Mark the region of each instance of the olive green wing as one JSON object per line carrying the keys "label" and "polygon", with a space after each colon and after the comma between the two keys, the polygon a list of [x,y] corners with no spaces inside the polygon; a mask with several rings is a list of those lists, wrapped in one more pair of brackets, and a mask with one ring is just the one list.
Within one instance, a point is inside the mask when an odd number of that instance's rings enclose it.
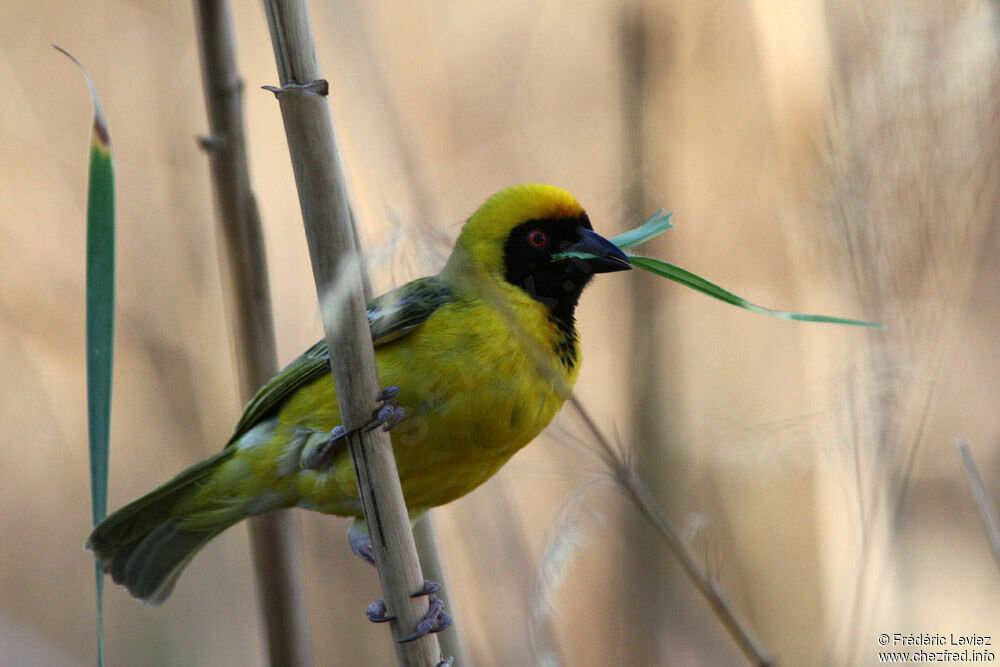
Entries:
{"label": "olive green wing", "polygon": [[381,345],[400,338],[406,335],[425,321],[443,304],[454,300],[454,294],[443,281],[435,277],[430,277],[415,280],[372,300],[367,307],[368,318],[372,333],[373,344],[376,348]]}
{"label": "olive green wing", "polygon": [[329,372],[329,356],[325,339],[312,346],[261,387],[246,405],[242,416],[236,427],[227,447],[236,441],[277,407],[288,397],[298,389],[321,375],[324,371]]}
{"label": "olive green wing", "polygon": [[[372,300],[366,309],[374,347],[402,338],[425,321],[443,304],[453,299],[453,294],[446,284],[438,278],[430,277],[415,280]],[[300,388],[329,371],[329,352],[325,340],[320,340],[261,387],[249,402],[228,443],[227,447],[275,410],[290,396]]]}

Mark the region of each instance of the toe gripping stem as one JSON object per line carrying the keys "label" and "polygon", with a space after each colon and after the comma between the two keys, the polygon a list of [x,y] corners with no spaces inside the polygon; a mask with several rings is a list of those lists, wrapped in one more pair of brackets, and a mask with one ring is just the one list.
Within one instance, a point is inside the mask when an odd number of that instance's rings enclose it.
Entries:
{"label": "toe gripping stem", "polygon": [[444,602],[435,594],[440,588],[440,584],[429,580],[425,580],[421,589],[410,596],[413,598],[428,595],[429,608],[422,620],[418,623],[414,633],[409,636],[399,640],[399,643],[405,643],[416,640],[429,633],[438,633],[449,627],[453,621],[453,617],[444,611]]}
{"label": "toe gripping stem", "polygon": [[[400,387],[391,385],[381,390],[375,400],[381,404],[374,413],[372,420],[360,428],[359,432],[369,432],[382,425],[384,431],[388,431],[398,424],[405,416],[405,409],[399,406],[396,398],[400,392]],[[338,425],[330,433],[329,439],[307,455],[303,460],[302,464],[304,469],[322,469],[330,465],[334,455],[349,432],[343,425]]]}
{"label": "toe gripping stem", "polygon": [[[449,627],[454,619],[444,611],[444,602],[435,594],[441,588],[439,583],[427,580],[423,584],[420,590],[410,596],[413,597],[428,596],[429,608],[422,620],[417,625],[414,633],[399,640],[399,644],[414,641],[430,633],[437,633]],[[366,616],[370,621],[379,623],[394,620],[395,615],[389,615],[384,600],[380,599],[370,604],[366,611]]]}

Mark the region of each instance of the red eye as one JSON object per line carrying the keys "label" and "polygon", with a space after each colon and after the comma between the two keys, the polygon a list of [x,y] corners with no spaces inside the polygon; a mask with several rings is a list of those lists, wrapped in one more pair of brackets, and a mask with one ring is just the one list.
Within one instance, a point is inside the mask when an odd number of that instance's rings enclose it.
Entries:
{"label": "red eye", "polygon": [[529,243],[532,247],[539,248],[545,247],[548,242],[548,238],[546,234],[539,230],[534,230],[529,233],[527,237]]}

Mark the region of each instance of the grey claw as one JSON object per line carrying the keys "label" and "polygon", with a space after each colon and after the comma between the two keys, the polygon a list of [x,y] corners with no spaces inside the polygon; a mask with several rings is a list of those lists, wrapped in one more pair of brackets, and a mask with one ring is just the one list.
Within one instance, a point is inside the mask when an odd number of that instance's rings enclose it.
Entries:
{"label": "grey claw", "polygon": [[391,621],[395,619],[395,616],[387,615],[387,607],[383,599],[378,599],[370,604],[366,610],[366,616],[370,622],[381,623]]}
{"label": "grey claw", "polygon": [[422,588],[417,592],[410,595],[411,598],[414,598],[433,594],[440,590],[441,586],[437,581],[425,580],[422,585]]}
{"label": "grey claw", "polygon": [[387,432],[390,430],[405,418],[406,413],[404,408],[397,406],[392,410],[392,416],[388,419],[382,429]]}
{"label": "grey claw", "polygon": [[[375,399],[383,404],[378,409],[373,420],[361,428],[361,432],[369,432],[382,425],[384,431],[389,431],[405,417],[405,410],[396,403],[395,398],[400,392],[400,388],[394,384],[382,389]],[[342,424],[335,427],[330,433],[329,440],[318,447],[301,462],[304,469],[319,469],[324,468],[330,464],[338,443],[348,435],[347,429]]]}
{"label": "grey claw", "polygon": [[399,406],[395,399],[400,392],[400,387],[393,385],[383,388],[376,399],[383,403],[378,409],[375,416],[372,421],[361,428],[364,433],[373,430],[382,425],[384,431],[388,431],[401,421],[405,416],[405,410]]}
{"label": "grey claw", "polygon": [[376,400],[379,401],[386,401],[393,398],[399,394],[401,390],[399,386],[395,385],[389,385],[381,390]]}
{"label": "grey claw", "polygon": [[[429,597],[430,606],[423,619],[417,625],[415,632],[411,635],[399,640],[399,643],[407,643],[418,639],[429,633],[437,633],[442,631],[449,627],[453,622],[453,618],[444,611],[444,603],[434,594],[430,592]],[[434,584],[434,582],[425,582],[425,586],[428,583]]]}

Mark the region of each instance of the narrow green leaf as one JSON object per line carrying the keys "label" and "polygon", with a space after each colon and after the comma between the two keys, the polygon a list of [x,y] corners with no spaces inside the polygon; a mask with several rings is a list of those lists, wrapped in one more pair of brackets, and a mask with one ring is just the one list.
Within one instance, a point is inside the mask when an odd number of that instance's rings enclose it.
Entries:
{"label": "narrow green leaf", "polygon": [[832,323],[868,327],[881,328],[885,325],[861,320],[774,310],[757,305],[689,271],[658,259],[634,255],[628,256],[635,267],[648,271],[654,274],[674,281],[707,295],[736,306],[758,313],[784,319],[799,321]]}
{"label": "narrow green leaf", "polygon": [[[885,325],[861,320],[774,310],[759,306],[699,276],[677,266],[658,259],[635,255],[628,255],[634,266],[679,283],[707,295],[739,307],[758,313],[788,320],[831,323],[879,328]],[[673,213],[663,214],[662,208],[641,226],[612,238],[611,241],[623,250],[637,246],[673,227],[671,220]],[[552,255],[552,260],[556,261],[570,257],[589,259],[595,257],[587,253],[571,252]]]}
{"label": "narrow green leaf", "polygon": [[[109,132],[95,87],[83,66],[69,53],[57,46],[53,46],[76,63],[84,73],[90,91],[93,109],[93,123],[91,132],[87,208],[86,275],[86,338],[88,413],[92,514],[95,525],[105,517],[107,505],[108,462],[113,354],[115,263],[115,223],[113,165]],[[95,563],[96,576],[98,664],[103,665],[103,574]]]}
{"label": "narrow green leaf", "polygon": [[[642,244],[669,229],[673,227],[671,220],[673,212],[664,214],[662,208],[660,210],[640,226],[610,239],[610,241],[623,250]],[[592,259],[593,255],[579,252],[555,253],[551,259],[556,261],[571,257],[586,259]]]}
{"label": "narrow green leaf", "polygon": [[673,227],[671,220],[674,212],[664,214],[662,208],[639,227],[611,238],[610,241],[623,250],[638,246]]}

